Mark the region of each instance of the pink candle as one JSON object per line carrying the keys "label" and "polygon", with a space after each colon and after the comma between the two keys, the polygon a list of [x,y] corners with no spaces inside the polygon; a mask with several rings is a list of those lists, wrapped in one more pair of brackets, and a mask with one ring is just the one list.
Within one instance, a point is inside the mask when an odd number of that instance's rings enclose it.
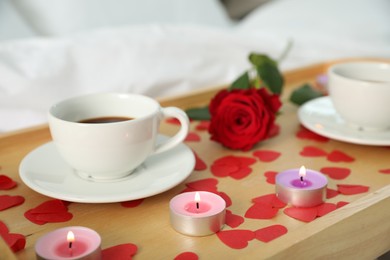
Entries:
{"label": "pink candle", "polygon": [[170,216],[171,224],[175,230],[183,234],[194,236],[203,236],[212,234],[221,230],[225,223],[225,216],[226,202],[218,195],[210,192],[202,191],[197,192],[189,192],[180,194],[174,197],[170,202]]}
{"label": "pink candle", "polygon": [[275,182],[276,194],[279,199],[284,202],[292,205],[298,207],[312,207],[321,204],[325,201],[326,195],[327,179],[324,175],[319,172],[312,170],[306,170],[303,166],[299,169],[292,169],[281,172],[277,174]]}
{"label": "pink candle", "polygon": [[73,259],[96,260],[101,259],[101,248],[100,250],[101,239],[99,235],[93,230],[83,227],[77,227],[68,227],[55,230],[41,237],[36,243],[35,248],[37,259]]}

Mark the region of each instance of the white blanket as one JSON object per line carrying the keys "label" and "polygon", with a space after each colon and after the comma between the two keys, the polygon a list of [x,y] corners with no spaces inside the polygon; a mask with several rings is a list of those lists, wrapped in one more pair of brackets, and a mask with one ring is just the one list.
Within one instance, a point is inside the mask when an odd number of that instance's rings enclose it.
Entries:
{"label": "white blanket", "polygon": [[[137,24],[133,21],[115,26],[68,31],[82,25],[61,26],[56,23],[45,23],[44,16],[40,17],[41,21],[33,26],[36,30],[41,24],[41,34],[51,35],[50,37],[37,35],[22,39],[0,40],[0,132],[14,130],[46,122],[46,112],[51,104],[64,98],[94,92],[115,91],[141,93],[154,97],[180,94],[195,89],[227,84],[249,67],[247,56],[250,52],[263,52],[277,59],[290,39],[294,42],[289,56],[279,65],[284,70],[342,57],[381,57],[390,58],[390,27],[389,2],[385,0],[276,0],[260,7],[243,20],[236,24],[223,17],[221,6],[216,4],[208,5],[207,25],[202,18],[202,13],[198,12],[199,18],[182,23],[185,18],[175,21],[164,19],[147,24]],[[213,1],[207,0],[198,2],[204,5]],[[165,18],[172,17],[172,9]],[[168,2],[177,5],[177,0]],[[53,14],[45,19],[53,19]]]}

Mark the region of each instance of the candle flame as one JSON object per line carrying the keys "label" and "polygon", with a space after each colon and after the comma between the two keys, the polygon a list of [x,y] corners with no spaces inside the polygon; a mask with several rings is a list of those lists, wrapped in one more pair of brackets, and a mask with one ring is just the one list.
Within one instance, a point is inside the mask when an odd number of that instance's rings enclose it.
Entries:
{"label": "candle flame", "polygon": [[299,176],[302,178],[306,176],[306,170],[305,166],[301,166],[301,168],[299,170]]}
{"label": "candle flame", "polygon": [[70,243],[74,242],[75,238],[74,233],[71,231],[70,230],[67,234],[67,241]]}
{"label": "candle flame", "polygon": [[195,200],[194,198],[195,202],[200,202],[200,196],[199,192],[196,192],[195,195]]}

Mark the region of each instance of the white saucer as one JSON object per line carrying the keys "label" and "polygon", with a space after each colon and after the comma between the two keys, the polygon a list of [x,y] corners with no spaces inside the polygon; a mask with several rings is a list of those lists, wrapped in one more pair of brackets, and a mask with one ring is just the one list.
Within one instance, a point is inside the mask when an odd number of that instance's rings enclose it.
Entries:
{"label": "white saucer", "polygon": [[[185,180],[193,171],[195,164],[195,158],[191,149],[184,144],[180,144],[175,148],[166,152],[149,157],[138,169],[127,177],[118,181],[108,182],[95,182],[86,180],[79,177],[69,165],[62,159],[53,143],[49,142],[37,148],[28,154],[22,161],[19,168],[19,173],[23,182],[32,189],[44,195],[63,200],[75,202],[94,203],[102,203],[117,202],[140,199],[158,194],[170,189]],[[159,141],[168,137],[159,136]]]}
{"label": "white saucer", "polygon": [[329,97],[321,97],[307,102],[300,107],[298,111],[298,117],[301,124],[310,130],[320,135],[333,139],[346,142],[363,145],[384,146],[390,145],[390,131],[369,131],[359,130],[347,124],[338,114],[335,110],[332,102]]}

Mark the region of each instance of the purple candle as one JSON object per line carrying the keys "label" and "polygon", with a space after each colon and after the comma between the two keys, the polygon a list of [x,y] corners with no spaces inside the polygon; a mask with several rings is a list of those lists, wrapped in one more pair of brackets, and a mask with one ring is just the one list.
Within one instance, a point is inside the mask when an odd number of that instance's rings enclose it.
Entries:
{"label": "purple candle", "polygon": [[55,230],[41,237],[36,243],[35,248],[37,259],[76,259],[101,260],[101,247],[100,249],[101,240],[100,236],[93,230],[83,227],[72,226],[74,227],[68,227]]}
{"label": "purple candle", "polygon": [[170,202],[170,219],[172,227],[177,231],[183,234],[193,236],[203,236],[212,234],[221,230],[225,223],[225,214],[226,202],[218,195],[210,192],[200,191],[198,192],[188,192],[177,195]]}
{"label": "purple candle", "polygon": [[325,201],[326,196],[327,178],[321,173],[310,169],[306,170],[307,169],[303,166],[299,169],[291,169],[281,172],[277,174],[275,182],[276,192],[277,197],[282,201],[290,204],[297,207],[312,207],[321,204]]}

